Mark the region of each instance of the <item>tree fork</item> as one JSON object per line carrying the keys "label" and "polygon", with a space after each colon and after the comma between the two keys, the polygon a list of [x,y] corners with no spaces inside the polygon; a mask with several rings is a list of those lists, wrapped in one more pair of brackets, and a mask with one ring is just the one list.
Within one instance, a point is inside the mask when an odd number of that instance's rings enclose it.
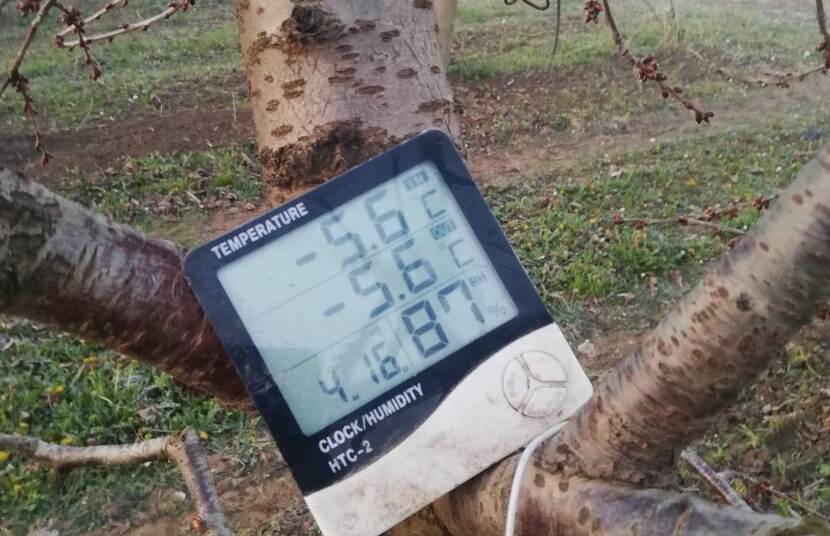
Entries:
{"label": "tree fork", "polygon": [[[240,37],[249,82],[261,163],[267,178],[290,193],[295,189],[330,178],[366,160],[398,142],[427,128],[440,128],[453,135],[459,133],[451,90],[446,77],[435,9],[431,0],[366,0],[359,2],[347,0],[236,0]],[[451,13],[446,14],[441,35],[448,39],[451,29],[447,27]],[[451,3],[442,1],[442,12]]]}
{"label": "tree fork", "polygon": [[[638,351],[620,363],[597,383],[594,396],[541,451],[531,480],[526,480],[519,512],[519,526],[527,536],[569,534],[615,535],[632,533],[685,535],[794,534],[830,535],[830,527],[814,521],[790,526],[782,517],[770,526],[768,517],[737,508],[719,508],[724,528],[700,528],[690,520],[704,513],[700,505],[663,490],[629,491],[621,481],[643,485],[663,485],[673,478],[674,451],[685,446],[705,431],[714,416],[732,402],[741,389],[757,376],[830,296],[830,144],[801,170],[800,174],[753,229],[641,343]],[[394,535],[438,533],[449,528],[453,536],[502,534],[515,460],[511,458],[449,494]],[[644,524],[634,514],[642,507],[654,512],[647,520],[654,527],[674,526],[673,532],[643,532]],[[568,490],[573,497],[567,510],[558,508]],[[737,526],[751,527],[754,522],[758,532],[736,530]],[[585,506],[588,517],[572,519]],[[607,506],[614,496],[617,506]],[[538,497],[552,493],[545,502]]]}
{"label": "tree fork", "polygon": [[[639,536],[723,536],[746,535],[763,536],[828,535],[828,529],[819,522],[798,520],[754,512],[743,508],[717,506],[690,495],[658,489],[644,490],[604,480],[553,474],[541,468],[530,468],[525,476],[516,529],[517,536],[613,536],[635,534]],[[446,530],[453,536],[500,536],[504,534],[505,514],[508,492],[517,461],[515,456],[491,471],[477,477],[464,486],[462,492],[455,492],[433,504],[435,516],[444,524],[431,532],[421,524],[422,535],[442,533],[437,530]],[[394,536],[417,534],[400,530]]]}
{"label": "tree fork", "polygon": [[16,315],[43,322],[100,342],[111,348],[166,371],[178,381],[196,390],[216,397],[232,407],[251,407],[248,396],[181,270],[182,250],[170,242],[147,237],[126,226],[110,223],[100,216],[0,167],[0,313]]}

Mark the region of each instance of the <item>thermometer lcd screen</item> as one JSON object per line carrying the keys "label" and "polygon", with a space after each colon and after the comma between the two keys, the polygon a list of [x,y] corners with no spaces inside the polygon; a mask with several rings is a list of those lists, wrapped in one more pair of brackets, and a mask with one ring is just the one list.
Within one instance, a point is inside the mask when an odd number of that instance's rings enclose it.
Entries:
{"label": "thermometer lcd screen", "polygon": [[218,270],[218,277],[304,434],[313,434],[517,316],[518,310],[437,168],[430,163],[421,164]]}

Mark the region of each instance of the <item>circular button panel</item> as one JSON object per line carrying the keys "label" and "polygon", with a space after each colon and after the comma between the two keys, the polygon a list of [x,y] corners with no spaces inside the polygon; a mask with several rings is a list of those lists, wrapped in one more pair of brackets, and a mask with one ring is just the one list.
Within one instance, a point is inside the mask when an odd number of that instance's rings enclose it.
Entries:
{"label": "circular button panel", "polygon": [[562,366],[555,356],[542,351],[530,351],[523,353],[511,360],[505,370],[503,377],[503,391],[508,402],[515,410],[520,412],[527,417],[538,418],[546,417],[561,407],[567,396],[567,376]]}

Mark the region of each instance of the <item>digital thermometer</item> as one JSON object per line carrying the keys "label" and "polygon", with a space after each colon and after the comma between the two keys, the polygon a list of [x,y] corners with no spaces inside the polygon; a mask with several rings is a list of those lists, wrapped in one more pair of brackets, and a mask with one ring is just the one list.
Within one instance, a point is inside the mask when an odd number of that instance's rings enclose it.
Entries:
{"label": "digital thermometer", "polygon": [[522,267],[449,138],[439,131],[428,131],[190,253],[185,261],[188,279],[276,441],[325,536],[376,536],[456,487],[574,413],[592,395],[591,385]]}

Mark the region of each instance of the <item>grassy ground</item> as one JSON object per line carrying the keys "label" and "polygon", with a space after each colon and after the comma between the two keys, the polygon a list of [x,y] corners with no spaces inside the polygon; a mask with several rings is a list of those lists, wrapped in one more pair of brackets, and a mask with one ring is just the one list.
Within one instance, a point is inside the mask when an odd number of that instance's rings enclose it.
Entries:
{"label": "grassy ground", "polygon": [[[636,227],[613,224],[615,213],[625,218],[695,216],[710,208],[740,207],[735,217],[720,222],[740,230],[752,224],[759,213],[746,203],[759,195],[772,196],[829,137],[830,115],[823,104],[806,108],[795,99],[778,112],[782,119],[750,116],[742,127],[695,131],[685,138],[645,139],[626,150],[608,154],[575,154],[555,170],[523,174],[520,179],[484,187],[487,197],[552,312],[561,321],[574,346],[589,338],[610,353],[603,340],[645,330],[699,278],[706,264],[724,252],[731,235],[678,225]],[[554,137],[607,132],[607,124],[631,115],[654,114],[654,121],[679,121],[672,107],[638,86],[615,58],[606,31],[578,23],[579,11],[568,3],[561,53],[552,57],[551,18],[513,6],[462,0],[457,51],[452,70],[458,92],[469,105],[464,142],[478,155],[515,148],[540,132],[540,120]],[[210,453],[222,453],[229,481],[252,472],[271,447],[263,442],[257,421],[180,390],[167,376],[131,362],[103,348],[13,318],[0,320],[0,433],[27,433],[52,441],[75,445],[132,441],[193,427],[202,433]],[[830,356],[821,323],[805,332],[696,448],[719,470],[735,470],[734,485],[758,507],[791,515],[830,511]],[[94,89],[73,61],[39,44],[27,69],[41,104],[56,129],[93,119],[90,108],[106,115],[131,115],[159,107],[154,95],[189,104],[237,89],[229,80],[239,67],[232,21],[213,3],[197,19],[182,19],[178,26],[153,29],[154,40],[130,39],[102,48],[108,75]],[[192,246],[210,237],[227,221],[266,204],[252,145],[243,143],[207,151],[153,154],[116,162],[92,184],[83,173],[71,173],[59,184],[62,193],[126,223]],[[60,475],[0,451],[0,533],[23,534],[35,527],[50,526],[75,535],[136,518],[159,489],[184,490],[180,477],[166,463],[123,469],[83,469]],[[637,2],[620,0],[620,18],[637,50],[652,49],[690,68],[702,62],[689,49],[741,72],[758,74],[763,65],[790,69],[813,64],[814,22],[797,10],[778,20],[767,12],[703,8],[681,10],[679,42]],[[722,83],[707,66],[672,71],[701,97],[757,109],[770,94]],[[256,519],[233,518],[248,533],[312,534],[303,510],[279,511],[276,505]],[[13,98],[0,100],[0,124],[18,125]],[[169,500],[152,515],[184,515],[190,505]],[[681,485],[707,489],[681,465]],[[501,100],[482,97],[487,109],[465,92],[499,95]],[[539,136],[533,142],[544,151],[549,139]],[[2,51],[14,35],[0,37]],[[594,375],[602,368],[585,359]]]}
{"label": "grassy ground", "polygon": [[[90,79],[80,51],[57,50],[50,39],[58,25],[45,24],[30,51],[22,71],[31,81],[31,91],[46,127],[53,129],[72,128],[103,120],[109,120],[137,113],[162,112],[186,103],[226,98],[230,100],[240,91],[235,85],[226,83],[228,79],[241,80],[242,67],[235,21],[229,4],[213,0],[207,0],[196,8],[178,14],[144,32],[126,35],[110,43],[94,46],[93,55],[102,66],[103,74],[97,82]],[[0,51],[0,71],[6,72],[13,59],[11,51],[16,49],[25,29],[14,22],[16,15],[8,9],[4,21],[0,20]],[[13,92],[0,99],[0,125],[16,129],[26,128],[25,119],[18,112],[21,107],[20,99]],[[137,20],[163,10],[168,2],[154,0],[109,19],[108,29],[126,21]],[[81,3],[87,13],[101,3],[88,0]]]}

